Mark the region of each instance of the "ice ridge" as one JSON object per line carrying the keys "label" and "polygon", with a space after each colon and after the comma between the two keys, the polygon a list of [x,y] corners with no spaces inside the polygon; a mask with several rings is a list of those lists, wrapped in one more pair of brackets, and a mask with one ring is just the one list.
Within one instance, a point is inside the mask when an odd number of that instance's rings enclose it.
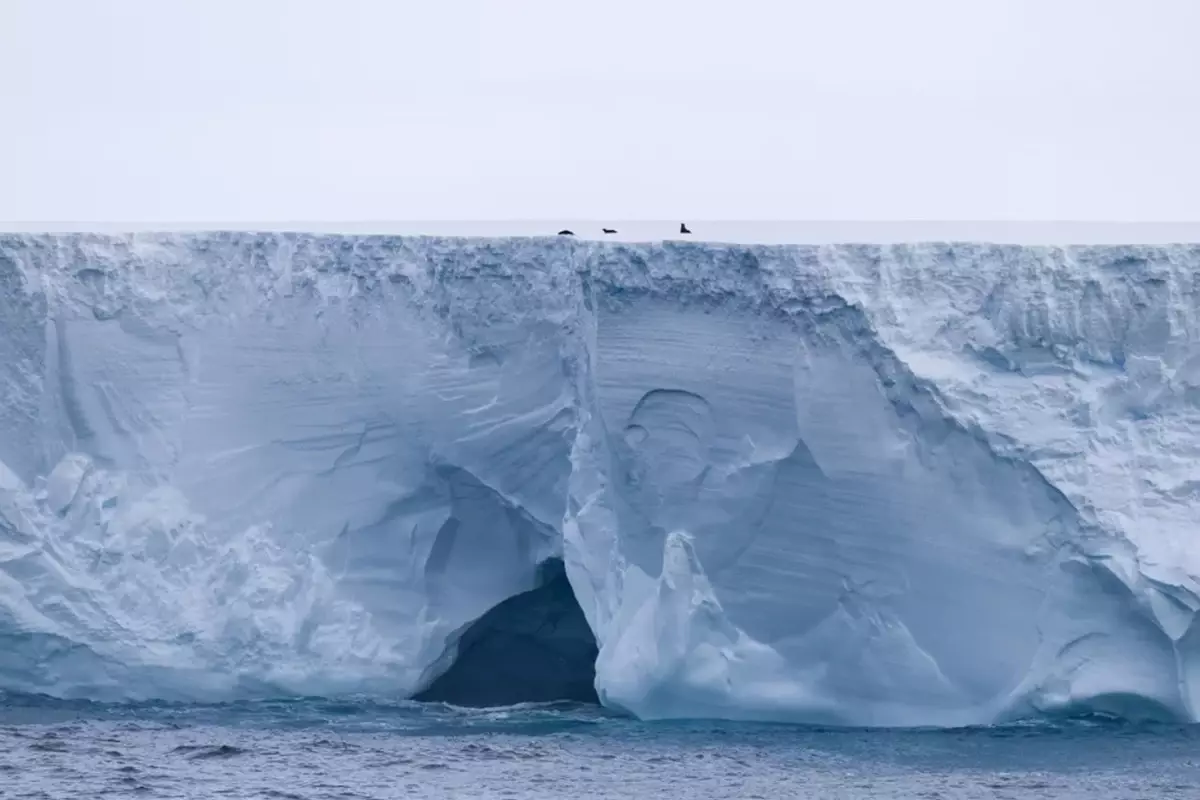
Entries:
{"label": "ice ridge", "polygon": [[860,725],[960,725],[1076,711],[1200,721],[1200,548],[1194,540],[1200,502],[1200,246],[1048,247],[972,244],[774,246],[236,233],[0,235],[0,689],[73,697],[218,699],[263,693],[422,692],[452,665],[462,630],[513,597],[536,597],[543,565],[557,558],[599,648],[594,683],[601,703],[647,718],[707,716]]}

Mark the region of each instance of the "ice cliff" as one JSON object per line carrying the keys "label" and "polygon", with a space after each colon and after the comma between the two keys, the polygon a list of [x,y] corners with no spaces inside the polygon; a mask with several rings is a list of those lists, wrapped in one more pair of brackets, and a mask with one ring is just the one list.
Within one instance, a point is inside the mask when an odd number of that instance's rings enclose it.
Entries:
{"label": "ice cliff", "polygon": [[284,692],[416,694],[474,673],[457,661],[468,642],[496,641],[470,627],[503,606],[532,616],[494,626],[520,636],[543,630],[546,565],[559,561],[595,643],[594,690],[602,703],[646,718],[710,716],[863,725],[956,725],[1072,711],[1200,720],[1200,247],[838,246],[740,246],[211,233],[187,235],[0,235],[0,688],[76,697],[213,699]]}

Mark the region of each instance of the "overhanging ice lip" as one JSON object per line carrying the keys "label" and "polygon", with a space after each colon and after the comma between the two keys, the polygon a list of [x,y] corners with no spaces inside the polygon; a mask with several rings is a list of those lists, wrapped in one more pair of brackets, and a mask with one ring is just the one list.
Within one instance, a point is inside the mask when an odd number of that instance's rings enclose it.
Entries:
{"label": "overhanging ice lip", "polygon": [[1197,720],[1199,567],[1194,531],[1200,487],[1200,328],[1194,279],[1200,246],[1033,247],[960,244],[761,246],[207,233],[202,234],[0,235],[0,640],[0,687],[68,696],[217,698],[281,692],[416,692],[427,685],[457,630],[538,583],[538,564],[559,557],[599,646],[595,685],[602,702],[648,718],[709,716],[865,725],[957,725],[1076,710]]}

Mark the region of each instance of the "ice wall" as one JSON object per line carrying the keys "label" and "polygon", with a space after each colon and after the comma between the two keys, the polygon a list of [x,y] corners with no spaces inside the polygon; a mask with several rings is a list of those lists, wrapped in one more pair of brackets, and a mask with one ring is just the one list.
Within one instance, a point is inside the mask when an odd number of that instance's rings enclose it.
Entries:
{"label": "ice wall", "polygon": [[235,234],[0,236],[0,641],[3,687],[91,696],[226,696],[252,692],[419,691],[434,677],[462,627],[537,584],[537,564],[557,556],[600,647],[595,686],[602,702],[645,717],[708,716],[862,724],[958,724],[1077,709],[1195,720],[1200,712],[1198,501],[1200,374],[1195,273],[1200,247],[748,246]]}

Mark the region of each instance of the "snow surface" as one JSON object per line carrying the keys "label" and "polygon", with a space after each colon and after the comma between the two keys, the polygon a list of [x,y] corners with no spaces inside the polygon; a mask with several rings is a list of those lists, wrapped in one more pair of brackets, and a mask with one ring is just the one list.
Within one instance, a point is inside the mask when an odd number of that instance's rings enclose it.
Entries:
{"label": "snow surface", "polygon": [[0,687],[68,696],[213,699],[276,692],[418,692],[444,670],[453,634],[504,600],[535,588],[543,561],[558,556],[600,648],[595,685],[603,703],[648,718],[710,716],[863,725],[956,725],[1067,711],[1200,720],[1200,548],[1195,541],[1200,495],[1200,246],[1068,247],[954,244],[775,246],[240,233],[0,235]]}

